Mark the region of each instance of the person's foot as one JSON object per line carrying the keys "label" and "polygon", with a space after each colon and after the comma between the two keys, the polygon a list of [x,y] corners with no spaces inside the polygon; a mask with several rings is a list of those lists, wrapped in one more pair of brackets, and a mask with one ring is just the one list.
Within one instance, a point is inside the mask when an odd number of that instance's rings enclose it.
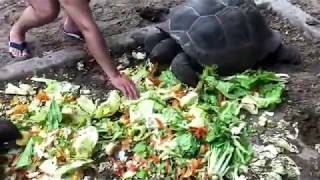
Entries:
{"label": "person's foot", "polygon": [[70,17],[67,17],[64,23],[64,28],[63,26],[65,36],[68,40],[69,38],[79,40],[81,41],[84,41],[84,37],[83,35],[76,25]]}
{"label": "person's foot", "polygon": [[31,55],[30,51],[28,49],[27,44],[25,41],[25,34],[23,33],[18,32],[20,31],[15,30],[15,27],[13,27],[10,32],[9,39],[9,53],[10,53],[12,57],[16,58],[21,57],[30,57]]}

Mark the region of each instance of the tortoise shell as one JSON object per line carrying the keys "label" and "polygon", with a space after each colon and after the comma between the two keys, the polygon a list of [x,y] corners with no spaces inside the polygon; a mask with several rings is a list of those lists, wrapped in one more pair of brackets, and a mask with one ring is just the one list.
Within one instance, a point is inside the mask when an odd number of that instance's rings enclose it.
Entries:
{"label": "tortoise shell", "polygon": [[167,21],[159,27],[166,32],[181,45],[182,49],[192,58],[197,60],[201,65],[211,65],[216,64],[221,71],[229,72],[240,71],[250,68],[269,53],[275,50],[281,43],[280,36],[269,28],[264,18],[251,0],[190,0],[185,3],[175,8],[170,12],[168,21]]}

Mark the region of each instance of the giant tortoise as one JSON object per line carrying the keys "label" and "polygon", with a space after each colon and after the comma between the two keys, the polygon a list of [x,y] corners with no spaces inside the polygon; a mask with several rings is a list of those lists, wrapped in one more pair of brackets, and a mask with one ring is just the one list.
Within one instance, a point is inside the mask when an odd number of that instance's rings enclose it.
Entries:
{"label": "giant tortoise", "polygon": [[171,63],[171,68],[176,77],[183,82],[190,85],[196,85],[198,81],[198,76],[204,66],[216,65],[220,74],[224,75],[228,75],[240,72],[254,67],[261,62],[267,59],[277,60],[280,62],[298,62],[298,54],[295,48],[282,46],[280,32],[270,29],[264,18],[252,0],[188,0],[183,4],[171,10],[167,20],[158,26],[161,31],[147,35],[144,41],[144,46],[152,61],[160,63]]}

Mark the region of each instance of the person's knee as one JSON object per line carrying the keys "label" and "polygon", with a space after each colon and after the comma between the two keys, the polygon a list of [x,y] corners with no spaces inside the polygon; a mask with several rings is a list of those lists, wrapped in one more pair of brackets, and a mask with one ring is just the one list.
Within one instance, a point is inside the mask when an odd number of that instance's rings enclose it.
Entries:
{"label": "person's knee", "polygon": [[36,7],[35,11],[38,17],[45,21],[52,21],[57,18],[57,15],[58,17],[60,11],[60,7],[59,4],[52,4],[45,7],[37,8]]}

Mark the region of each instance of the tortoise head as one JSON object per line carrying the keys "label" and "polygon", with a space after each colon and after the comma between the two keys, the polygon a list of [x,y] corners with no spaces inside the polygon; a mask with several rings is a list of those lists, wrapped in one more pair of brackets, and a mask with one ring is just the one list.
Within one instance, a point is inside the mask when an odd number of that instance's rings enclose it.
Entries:
{"label": "tortoise head", "polygon": [[8,120],[0,119],[0,147],[4,145],[6,143],[14,141],[18,139],[22,138],[22,136],[18,129],[12,122]]}

